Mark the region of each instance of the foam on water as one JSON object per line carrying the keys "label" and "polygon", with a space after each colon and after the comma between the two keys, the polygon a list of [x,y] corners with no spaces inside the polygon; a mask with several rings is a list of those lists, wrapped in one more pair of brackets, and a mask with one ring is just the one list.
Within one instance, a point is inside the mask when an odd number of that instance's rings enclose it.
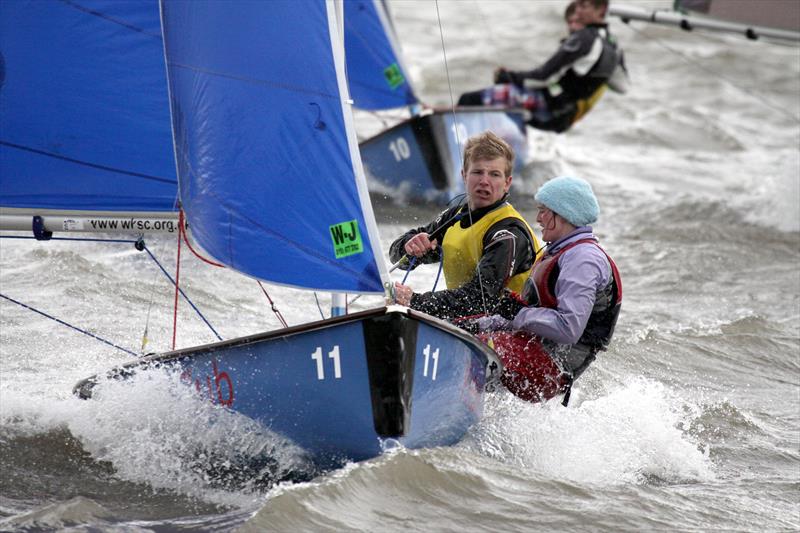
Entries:
{"label": "foam on water", "polygon": [[167,488],[220,503],[241,505],[248,495],[291,473],[298,473],[308,469],[301,449],[243,416],[210,404],[180,380],[178,373],[154,370],[140,373],[131,381],[107,382],[97,390],[97,396],[83,405],[84,416],[69,419],[68,426],[97,460],[110,461],[120,476],[128,480],[144,482],[159,488]]}
{"label": "foam on water", "polygon": [[743,211],[748,222],[768,227],[772,227],[785,232],[800,232],[800,150],[784,150],[777,155],[782,165],[777,166],[768,161],[764,161],[763,170],[744,177],[744,181],[742,194],[733,196],[735,205]]}
{"label": "foam on water", "polygon": [[[474,446],[483,453],[525,469],[534,475],[565,480],[582,484],[618,485],[628,483],[641,483],[654,478],[670,483],[713,480],[714,474],[706,450],[680,428],[688,423],[685,401],[661,383],[641,378],[634,378],[596,398],[581,400],[579,391],[575,391],[569,408],[564,409],[557,400],[541,405],[527,404],[508,394],[498,394],[488,400],[486,416],[474,434]],[[698,411],[696,406],[690,406],[690,412]]]}
{"label": "foam on water", "polygon": [[82,400],[70,395],[57,399],[49,397],[25,397],[18,394],[4,394],[0,423],[4,430],[3,438],[38,435],[66,427],[96,462],[106,462],[112,465],[116,477],[126,481],[146,484],[155,489],[168,489],[184,495],[223,505],[242,506],[249,504],[270,485],[289,476],[300,479],[314,474],[301,449],[244,416],[211,404],[180,380],[178,372],[155,369],[139,372],[132,380],[102,381],[94,388],[92,400]]}

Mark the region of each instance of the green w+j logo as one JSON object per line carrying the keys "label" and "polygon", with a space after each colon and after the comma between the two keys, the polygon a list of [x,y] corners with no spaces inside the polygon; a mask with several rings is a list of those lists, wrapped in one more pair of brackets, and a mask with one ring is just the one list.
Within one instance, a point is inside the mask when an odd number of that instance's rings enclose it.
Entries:
{"label": "green w+j logo", "polygon": [[391,89],[395,89],[405,82],[405,80],[399,67],[397,63],[394,63],[388,67],[384,70],[384,74],[385,78]]}
{"label": "green w+j logo", "polygon": [[335,257],[338,259],[363,252],[363,245],[357,221],[353,220],[332,225],[329,228],[334,247]]}

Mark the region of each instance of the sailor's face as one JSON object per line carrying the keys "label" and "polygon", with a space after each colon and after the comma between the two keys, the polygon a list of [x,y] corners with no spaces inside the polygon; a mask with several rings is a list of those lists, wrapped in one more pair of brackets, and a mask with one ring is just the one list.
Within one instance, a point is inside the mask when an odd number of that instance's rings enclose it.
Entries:
{"label": "sailor's face", "polygon": [[584,25],[603,22],[605,17],[605,7],[597,7],[589,0],[578,0],[575,11],[575,15],[579,22]]}
{"label": "sailor's face", "polygon": [[489,160],[480,159],[470,162],[467,169],[462,171],[470,209],[476,209],[488,206],[498,201],[508,192],[513,176],[506,176],[507,161],[502,157]]}
{"label": "sailor's face", "polygon": [[538,203],[537,208],[537,212],[536,221],[541,231],[542,239],[546,242],[552,242],[557,239],[557,222],[555,213],[544,205]]}
{"label": "sailor's face", "polygon": [[573,12],[566,20],[567,27],[570,34],[581,29],[585,26],[580,20],[576,12]]}

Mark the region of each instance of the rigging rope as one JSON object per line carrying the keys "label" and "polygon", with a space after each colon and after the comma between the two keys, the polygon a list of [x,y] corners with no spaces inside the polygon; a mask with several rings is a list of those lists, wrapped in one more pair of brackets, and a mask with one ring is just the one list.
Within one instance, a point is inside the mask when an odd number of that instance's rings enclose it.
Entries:
{"label": "rigging rope", "polygon": [[175,294],[174,298],[173,323],[172,350],[175,350],[176,343],[177,323],[177,318],[179,295],[180,257],[181,259],[181,242],[183,223],[183,211],[179,210],[179,223],[177,241],[176,275],[175,278]]}
{"label": "rigging rope", "polygon": [[[141,239],[134,240],[126,239],[111,239],[89,238],[59,237],[51,237],[51,241],[61,240],[66,241],[73,241],[115,243],[135,244],[138,250],[145,251],[170,282],[171,284],[176,285],[176,283],[154,255]],[[217,338],[218,340],[222,340],[222,338],[184,291],[179,289],[181,295],[184,299],[209,328]],[[31,236],[11,235],[0,235],[0,238],[15,239],[35,239]],[[141,244],[141,249],[136,245]]]}
{"label": "rigging rope", "polygon": [[282,324],[284,328],[289,327],[286,321],[271,298],[262,284],[260,280],[256,280],[258,284],[261,288],[264,294],[267,298],[271,306],[272,310]]}
{"label": "rigging rope", "polygon": [[78,327],[75,326],[46,313],[0,293],[0,297],[36,313],[37,313],[47,318],[97,340],[133,356],[138,358],[138,354],[132,351],[117,345],[105,339]]}
{"label": "rigging rope", "polygon": [[[217,338],[218,340],[222,340],[222,338],[195,305],[188,297],[182,289],[178,288],[181,294],[186,301],[211,330]],[[145,245],[144,249],[154,261],[171,283],[177,287],[177,285],[170,275]]]}
{"label": "rigging rope", "polygon": [[[407,279],[409,275],[413,269],[416,262],[416,256],[412,256],[409,260],[409,264],[405,274],[401,283],[401,284],[405,285]],[[396,303],[396,299],[395,297],[395,301]]]}
{"label": "rigging rope", "polygon": [[[435,4],[441,44],[443,55],[443,59],[449,94],[451,112],[455,123],[456,118],[455,109],[455,103],[447,58],[446,48],[443,33],[443,28],[439,8],[439,2],[436,0]],[[461,141],[459,135],[458,128],[455,128],[454,132],[458,146],[461,146]]]}
{"label": "rigging rope", "polygon": [[179,230],[183,235],[183,239],[189,249],[197,258],[206,263],[218,267],[225,268],[225,265],[219,263],[206,258],[198,253],[193,247],[188,237],[188,233],[186,230],[187,226],[183,210],[181,208],[179,216]]}
{"label": "rigging rope", "polygon": [[[156,280],[157,272],[153,272],[152,276],[152,280],[150,284],[150,295],[148,305],[144,330],[142,336],[141,353],[145,355],[148,342],[149,342],[149,323],[154,300],[155,300],[156,288]],[[134,246],[138,249],[143,249],[145,246],[143,235],[140,235]]]}
{"label": "rigging rope", "polygon": [[[183,235],[183,241],[195,257],[210,265],[222,268],[226,268],[226,265],[213,261],[203,256],[198,252],[195,249],[188,238],[187,224],[183,210],[181,208],[179,218],[179,231],[181,231]],[[262,284],[260,280],[256,280],[265,296],[266,296],[270,304],[272,310],[284,328],[289,326]]]}
{"label": "rigging rope", "polygon": [[[436,0],[435,2],[437,18],[443,55],[445,71],[446,75],[451,106],[451,112],[453,116],[454,127],[457,145],[461,148],[462,144],[459,135],[459,129],[457,126],[457,116],[455,112],[455,104],[450,73],[447,60],[447,56],[442,24],[439,9],[439,2]],[[483,288],[483,284],[480,269],[477,269],[478,278],[481,295],[482,305],[484,313],[488,313],[488,308]],[[473,222],[471,210],[468,205],[467,210],[471,226]],[[466,170],[462,168],[462,173]]]}
{"label": "rigging rope", "polygon": [[644,32],[636,28],[628,22],[623,21],[635,32],[640,36],[655,42],[670,52],[681,58],[687,63],[725,82],[734,88],[751,97],[763,105],[799,123],[800,123],[800,116],[793,115],[783,108],[765,99],[760,95],[754,91],[739,85],[721,73],[693,59],[679,51],[671,47],[660,39],[648,35]]}

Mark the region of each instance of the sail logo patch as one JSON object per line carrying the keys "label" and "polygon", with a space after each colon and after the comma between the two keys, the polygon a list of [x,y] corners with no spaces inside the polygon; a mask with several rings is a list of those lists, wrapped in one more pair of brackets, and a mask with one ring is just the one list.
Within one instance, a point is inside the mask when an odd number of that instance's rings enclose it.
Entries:
{"label": "sail logo patch", "polygon": [[334,248],[335,257],[338,259],[363,252],[363,244],[359,229],[357,219],[332,225],[329,228]]}
{"label": "sail logo patch", "polygon": [[397,63],[393,63],[383,71],[385,78],[391,89],[395,89],[401,85],[405,82],[405,80],[399,67]]}

